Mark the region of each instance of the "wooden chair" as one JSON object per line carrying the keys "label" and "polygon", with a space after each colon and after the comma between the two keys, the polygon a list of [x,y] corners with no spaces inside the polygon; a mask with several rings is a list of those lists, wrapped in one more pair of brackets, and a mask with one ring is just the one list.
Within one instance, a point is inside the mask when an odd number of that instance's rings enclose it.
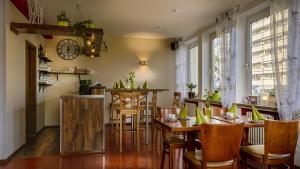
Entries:
{"label": "wooden chair", "polygon": [[290,167],[292,169],[294,168],[294,158],[297,141],[298,135],[298,121],[283,121],[265,120],[264,125],[264,145],[256,145],[242,146],[240,154],[241,154],[243,167],[247,165],[244,161],[248,159],[258,162],[264,165],[264,169],[268,169],[272,165],[288,164]]}
{"label": "wooden chair", "polygon": [[116,111],[120,106],[120,96],[119,92],[111,92],[111,96],[110,111],[110,122],[111,126],[113,126],[115,125],[113,124],[118,122],[118,119]]}
{"label": "wooden chair", "polygon": [[[212,116],[222,116],[224,113],[225,112],[227,111],[227,108],[224,108],[216,106],[211,106],[212,110]],[[209,115],[207,113],[207,109],[205,106],[203,109],[203,112],[205,112],[205,115]]]}
{"label": "wooden chair", "polygon": [[119,134],[119,144],[120,152],[122,152],[122,133],[125,132],[126,132],[123,128],[123,117],[130,116],[132,116],[133,117],[131,122],[133,123],[133,127],[131,131],[130,129],[129,132],[133,132],[135,136],[134,140],[139,150],[139,125],[140,105],[140,97],[141,93],[139,92],[131,92],[133,93],[127,92],[120,92],[120,106],[117,110],[118,116],[119,114],[119,123],[116,128],[116,130]]}
{"label": "wooden chair", "polygon": [[[175,150],[181,148],[179,149],[184,149],[185,147],[185,143],[184,136],[182,135],[167,135],[173,133],[168,133],[162,128],[163,145],[162,154],[161,165],[161,169],[165,168],[164,167],[165,155],[168,155],[169,157],[169,168],[172,169],[173,169],[173,167],[174,161],[173,161],[175,153]],[[162,117],[164,113],[171,114],[176,114],[176,108],[161,108],[161,115]]]}
{"label": "wooden chair", "polygon": [[174,92],[174,96],[172,106],[175,107],[180,108],[181,106],[180,105],[181,93],[179,92]]}
{"label": "wooden chair", "polygon": [[195,151],[192,151],[184,153],[184,160],[186,168],[196,168],[203,169],[212,168],[219,169],[224,168],[237,169],[238,167],[240,146],[242,138],[243,130],[243,122],[238,124],[230,124],[226,125],[222,124],[215,125],[209,124],[203,124],[200,130],[200,135],[202,146],[202,150],[200,150],[199,161],[195,156]]}
{"label": "wooden chair", "polygon": [[[179,92],[174,92],[174,95],[172,104],[172,108],[180,108],[181,106],[180,107],[181,93]],[[157,142],[161,142],[161,140],[158,140],[159,131],[160,133],[162,130],[161,126],[154,124],[153,125],[154,133],[153,140],[156,140]],[[156,101],[155,102],[156,107],[154,107],[155,112],[155,116],[152,118],[155,118],[160,117],[161,109],[165,109],[161,107],[158,107],[157,104],[157,97],[154,98],[156,99],[152,102]],[[175,111],[174,115],[176,113]],[[154,122],[153,119],[152,121]]]}

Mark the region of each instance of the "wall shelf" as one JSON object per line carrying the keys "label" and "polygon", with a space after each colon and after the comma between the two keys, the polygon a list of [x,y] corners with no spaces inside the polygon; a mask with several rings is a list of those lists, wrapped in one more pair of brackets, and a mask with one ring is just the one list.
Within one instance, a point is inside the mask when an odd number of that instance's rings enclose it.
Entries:
{"label": "wall shelf", "polygon": [[[65,36],[81,36],[81,34],[76,31],[75,27],[71,26],[60,26],[54,25],[38,24],[20,23],[16,23],[14,22],[10,24],[10,30],[17,34],[21,33],[30,34],[48,35]],[[87,33],[103,35],[103,29],[97,28],[82,28],[81,31]]]}
{"label": "wall shelf", "polygon": [[58,72],[54,71],[42,70],[38,70],[41,77],[42,74],[52,74],[56,75],[57,78],[56,78],[58,82],[58,75],[76,75],[79,77],[79,81],[81,79],[81,75],[91,75],[88,73],[81,72],[83,73],[77,72]]}

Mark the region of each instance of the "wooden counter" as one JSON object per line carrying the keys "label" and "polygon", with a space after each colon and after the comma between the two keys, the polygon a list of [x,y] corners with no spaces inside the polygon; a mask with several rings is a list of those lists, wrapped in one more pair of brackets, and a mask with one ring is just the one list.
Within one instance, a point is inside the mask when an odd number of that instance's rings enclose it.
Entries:
{"label": "wooden counter", "polygon": [[61,124],[60,135],[61,133],[60,142],[60,150],[61,154],[74,154],[91,153],[95,153],[104,152],[105,145],[104,130],[104,110],[105,104],[104,95],[65,95],[61,97],[60,101],[61,109],[60,107]]}

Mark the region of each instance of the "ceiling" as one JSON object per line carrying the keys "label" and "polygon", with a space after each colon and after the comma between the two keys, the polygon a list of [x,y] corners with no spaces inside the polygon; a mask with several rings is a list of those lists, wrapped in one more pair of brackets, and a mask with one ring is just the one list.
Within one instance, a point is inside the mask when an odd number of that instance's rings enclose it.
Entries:
{"label": "ceiling", "polygon": [[[77,20],[93,19],[97,27],[103,28],[106,35],[135,37],[152,38],[162,38],[183,37],[188,35],[209,24],[213,23],[218,15],[238,4],[244,6],[253,0],[46,0],[44,6],[44,22],[47,24],[56,24],[56,15],[59,11],[63,10],[67,11],[67,14],[73,23]],[[80,4],[80,13],[76,7],[76,3]]]}

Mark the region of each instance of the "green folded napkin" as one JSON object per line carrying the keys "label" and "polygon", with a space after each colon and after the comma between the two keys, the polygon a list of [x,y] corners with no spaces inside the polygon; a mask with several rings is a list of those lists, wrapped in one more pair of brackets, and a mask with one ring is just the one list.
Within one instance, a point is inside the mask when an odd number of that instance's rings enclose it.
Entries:
{"label": "green folded napkin", "polygon": [[231,107],[227,112],[233,113],[233,117],[236,117],[237,115],[237,108],[236,104],[232,105]]}
{"label": "green folded napkin", "polygon": [[182,118],[187,118],[188,116],[188,108],[186,104],[182,110],[179,115],[181,119]]}
{"label": "green folded napkin", "polygon": [[259,113],[259,111],[255,108],[256,107],[252,105],[252,120],[256,121],[259,120],[264,120],[265,118],[261,115],[263,114]]}
{"label": "green folded napkin", "polygon": [[199,125],[203,123],[206,123],[207,121],[202,111],[197,107],[196,110],[196,124]]}
{"label": "green folded napkin", "polygon": [[119,88],[124,89],[125,87],[125,86],[122,80],[120,80],[119,83],[119,85],[120,83]]}
{"label": "green folded napkin", "polygon": [[200,109],[198,108],[194,109],[196,110],[196,125],[199,125],[203,123],[203,122],[200,116]]}
{"label": "green folded napkin", "polygon": [[143,84],[143,89],[148,89],[148,82],[146,80]]}
{"label": "green folded napkin", "polygon": [[113,86],[113,90],[114,89],[118,88],[118,85],[116,81]]}

